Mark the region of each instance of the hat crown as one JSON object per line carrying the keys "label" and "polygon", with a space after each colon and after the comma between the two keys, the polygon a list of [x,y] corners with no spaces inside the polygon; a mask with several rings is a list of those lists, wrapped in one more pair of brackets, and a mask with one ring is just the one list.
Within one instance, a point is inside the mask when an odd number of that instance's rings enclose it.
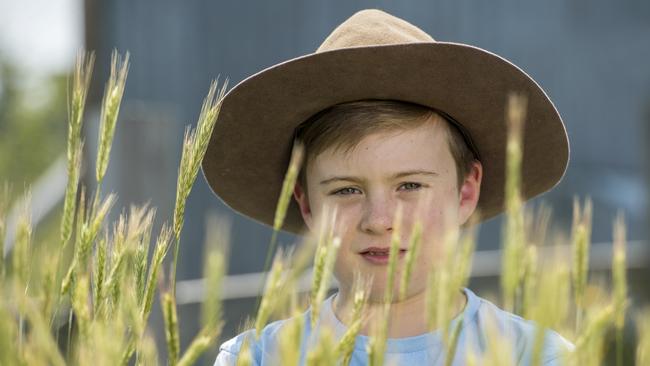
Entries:
{"label": "hat crown", "polygon": [[436,42],[433,38],[421,29],[411,24],[404,20],[377,9],[365,9],[354,14],[344,22],[339,25],[324,41],[316,51],[318,53],[343,48],[378,45],[412,43],[421,42]]}

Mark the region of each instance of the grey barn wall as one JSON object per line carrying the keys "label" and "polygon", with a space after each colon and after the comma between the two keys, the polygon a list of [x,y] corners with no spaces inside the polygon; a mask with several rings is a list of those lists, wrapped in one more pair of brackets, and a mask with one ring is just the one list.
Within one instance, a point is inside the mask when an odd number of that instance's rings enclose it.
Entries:
{"label": "grey barn wall", "polygon": [[[246,77],[273,64],[314,51],[333,28],[361,8],[377,7],[412,22],[439,40],[472,44],[494,52],[512,61],[536,79],[553,100],[564,119],[571,142],[571,161],[567,175],[554,191],[541,197],[554,207],[557,220],[569,219],[572,195],[591,195],[595,202],[594,241],[610,240],[611,222],[618,207],[626,211],[631,239],[647,239],[647,130],[650,87],[650,3],[643,0],[608,1],[558,0],[523,2],[514,0],[474,1],[343,1],[315,2],[292,0],[260,1],[124,1],[86,0],[86,45],[97,52],[97,62],[91,98],[97,107],[108,71],[111,50],[130,51],[132,61],[105,190],[119,192],[118,207],[149,201],[157,210],[157,227],[172,216],[177,170],[184,125],[194,124],[211,79],[229,77],[231,87]],[[234,213],[212,195],[200,174],[188,202],[178,270],[178,280],[201,277],[205,214],[211,211],[233,217],[233,228],[229,273],[243,273],[261,270],[270,234],[268,229]],[[198,328],[197,306],[181,308],[182,339],[184,345]],[[486,223],[481,231],[479,249],[496,248],[501,224],[499,219]],[[239,323],[239,316],[253,305],[232,304],[228,306],[226,334],[231,335]],[[91,153],[96,139],[96,115],[89,125],[86,139]],[[294,239],[286,234],[280,240],[286,244]]]}

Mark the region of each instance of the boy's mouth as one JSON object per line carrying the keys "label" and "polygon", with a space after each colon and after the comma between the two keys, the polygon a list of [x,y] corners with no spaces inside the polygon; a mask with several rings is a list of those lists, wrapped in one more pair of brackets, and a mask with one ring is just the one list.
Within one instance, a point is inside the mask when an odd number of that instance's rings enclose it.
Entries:
{"label": "boy's mouth", "polygon": [[[359,253],[363,258],[373,264],[383,265],[388,264],[389,260],[389,256],[390,248],[386,247],[381,248],[379,247],[370,247],[363,250]],[[407,250],[405,249],[399,249],[398,259],[402,258]]]}

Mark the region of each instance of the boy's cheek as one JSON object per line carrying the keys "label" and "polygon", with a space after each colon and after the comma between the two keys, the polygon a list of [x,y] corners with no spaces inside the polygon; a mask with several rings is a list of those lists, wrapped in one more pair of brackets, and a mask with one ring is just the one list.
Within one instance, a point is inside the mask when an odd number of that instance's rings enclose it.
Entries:
{"label": "boy's cheek", "polygon": [[334,234],[341,238],[343,242],[341,244],[342,247],[354,248],[354,243],[350,242],[356,234],[356,229],[360,219],[359,213],[356,208],[342,205],[336,205],[336,219],[334,231]]}

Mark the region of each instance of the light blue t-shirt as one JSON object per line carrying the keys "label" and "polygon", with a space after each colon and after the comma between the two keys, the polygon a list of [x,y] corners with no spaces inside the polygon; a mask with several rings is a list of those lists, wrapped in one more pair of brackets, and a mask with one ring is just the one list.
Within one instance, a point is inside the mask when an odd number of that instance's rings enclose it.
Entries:
{"label": "light blue t-shirt", "polygon": [[[513,349],[512,358],[515,365],[528,365],[532,354],[536,328],[534,323],[511,313],[502,310],[492,303],[474,294],[471,290],[463,288],[468,301],[462,313],[463,322],[454,359],[453,365],[466,365],[467,350],[471,350],[476,356],[485,353],[487,346],[486,337],[488,326],[496,327],[503,337],[508,339]],[[445,365],[445,347],[439,330],[417,336],[401,338],[389,338],[386,344],[385,365]],[[278,335],[287,320],[281,320],[269,324],[263,330],[258,340],[254,340],[255,334],[254,330],[248,330],[222,344],[214,366],[235,365],[242,343],[247,336],[252,349],[253,365],[279,365],[279,352]],[[542,354],[542,365],[561,365],[562,356],[573,349],[573,345],[557,333],[551,330],[546,332]],[[315,325],[317,330],[321,322],[334,325],[333,333],[336,340],[340,339],[347,329],[336,317],[332,308],[333,295],[323,302],[320,319]],[[367,365],[368,359],[366,348],[369,340],[368,336],[358,335],[356,339],[350,365]],[[310,309],[303,314],[305,318],[300,360],[303,366],[306,358],[305,349],[314,338],[310,328]],[[462,316],[458,315],[452,322],[452,329]]]}

